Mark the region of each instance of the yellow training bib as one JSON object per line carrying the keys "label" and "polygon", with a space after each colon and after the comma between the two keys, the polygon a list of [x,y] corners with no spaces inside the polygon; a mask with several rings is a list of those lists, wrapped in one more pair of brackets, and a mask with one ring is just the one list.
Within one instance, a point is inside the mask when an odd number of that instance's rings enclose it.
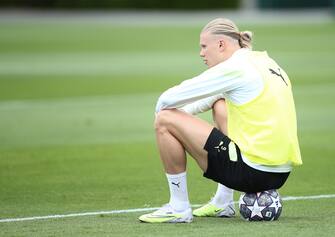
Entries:
{"label": "yellow training bib", "polygon": [[253,64],[261,75],[264,83],[264,89],[260,95],[248,103],[241,105],[237,105],[226,99],[228,114],[228,135],[239,147],[243,155],[250,161],[257,164],[273,166],[286,164],[301,165],[302,163],[297,135],[296,115],[290,80],[284,71],[278,66],[276,62],[269,57],[266,52],[257,52],[251,51],[249,57],[250,63]]}

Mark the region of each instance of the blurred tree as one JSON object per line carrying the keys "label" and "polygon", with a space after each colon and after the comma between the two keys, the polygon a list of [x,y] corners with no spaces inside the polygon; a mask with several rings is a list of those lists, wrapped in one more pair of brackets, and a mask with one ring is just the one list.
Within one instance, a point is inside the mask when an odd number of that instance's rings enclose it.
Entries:
{"label": "blurred tree", "polygon": [[333,0],[295,0],[294,1],[290,0],[258,0],[258,6],[261,8],[272,8],[276,9],[281,8],[281,9],[290,8],[314,8],[329,7],[333,4],[332,3]]}
{"label": "blurred tree", "polygon": [[180,9],[214,9],[231,8],[235,8],[239,7],[240,0],[209,0],[205,1],[201,0],[183,0],[185,1],[175,0],[164,1],[156,0],[0,0],[0,6],[5,7],[15,7],[48,8],[66,8],[72,9],[83,8],[104,9],[108,8],[115,9]]}

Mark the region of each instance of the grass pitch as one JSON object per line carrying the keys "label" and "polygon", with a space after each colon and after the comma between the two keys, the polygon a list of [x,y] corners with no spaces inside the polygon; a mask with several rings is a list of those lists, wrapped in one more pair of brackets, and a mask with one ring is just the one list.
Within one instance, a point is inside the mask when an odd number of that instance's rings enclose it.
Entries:
{"label": "grass pitch", "polygon": [[[196,75],[205,69],[198,57],[198,35],[202,26],[122,26],[113,24],[64,22],[0,22],[0,219],[159,206],[168,201],[168,189],[155,145],[152,124],[155,103],[160,92],[171,86]],[[242,25],[240,29],[251,29],[255,34],[255,50],[265,50],[285,68],[292,81],[298,117],[299,136],[304,165],[294,170],[285,186],[279,191],[282,196],[304,196],[335,193],[334,153],[335,87],[335,24],[320,24],[311,25]],[[283,236],[331,236],[335,231],[334,199],[284,201],[284,209],[280,221],[269,223],[248,223],[237,217],[232,219],[198,218],[190,225],[151,225],[138,223],[137,218],[140,213],[109,215],[8,223],[0,223],[0,236],[216,236],[220,234],[235,236],[247,235],[262,236],[268,235]],[[200,170],[190,157],[188,164],[188,177],[190,200],[194,203],[205,203],[215,191],[216,184],[203,178]],[[203,118],[210,120],[209,114],[204,114]]]}

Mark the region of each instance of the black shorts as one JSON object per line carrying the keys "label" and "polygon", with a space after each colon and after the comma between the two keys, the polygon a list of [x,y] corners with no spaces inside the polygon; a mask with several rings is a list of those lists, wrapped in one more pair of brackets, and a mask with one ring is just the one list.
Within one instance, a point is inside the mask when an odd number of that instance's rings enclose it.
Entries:
{"label": "black shorts", "polygon": [[[234,156],[230,157],[229,154],[229,143],[233,141],[229,138],[216,128],[211,131],[204,148],[208,153],[208,166],[207,170],[204,174],[204,177],[211,179],[232,189],[244,192],[258,192],[273,189],[279,189],[285,182],[291,172],[283,173],[266,172],[254,169],[243,162],[239,147],[233,143],[230,146],[235,146],[235,149],[231,149],[230,154]],[[231,153],[236,151],[237,154]]]}

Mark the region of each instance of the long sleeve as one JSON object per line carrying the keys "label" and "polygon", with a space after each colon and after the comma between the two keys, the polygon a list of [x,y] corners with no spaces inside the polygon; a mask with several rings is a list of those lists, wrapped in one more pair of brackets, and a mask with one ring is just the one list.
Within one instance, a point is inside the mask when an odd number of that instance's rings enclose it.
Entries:
{"label": "long sleeve", "polygon": [[216,101],[223,98],[223,95],[221,94],[199,100],[190,104],[187,104],[179,109],[187,113],[194,115],[205,112],[211,109]]}
{"label": "long sleeve", "polygon": [[206,71],[200,75],[189,80],[185,81],[179,85],[169,89],[162,94],[158,100],[156,107],[156,113],[164,109],[179,108],[192,103],[196,101],[216,95],[223,94],[231,90],[235,89],[239,86],[236,79],[242,76],[244,72],[233,64],[231,65],[227,63],[223,65],[218,65]]}

